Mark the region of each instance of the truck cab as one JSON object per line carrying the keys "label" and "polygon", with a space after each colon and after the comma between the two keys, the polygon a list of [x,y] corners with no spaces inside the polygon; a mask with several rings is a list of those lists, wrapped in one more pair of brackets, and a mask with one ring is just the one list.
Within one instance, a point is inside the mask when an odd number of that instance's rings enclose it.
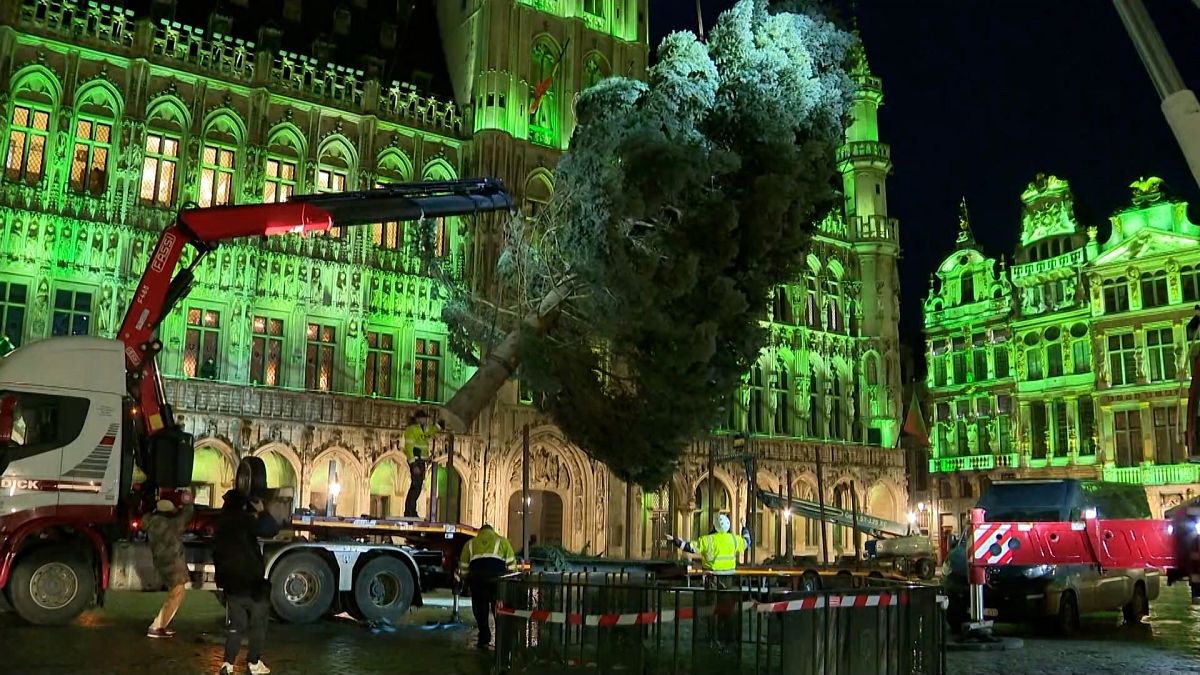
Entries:
{"label": "truck cab", "polygon": [[[1047,622],[1060,633],[1071,634],[1078,628],[1080,615],[1099,611],[1122,610],[1128,623],[1135,623],[1148,613],[1148,603],[1158,597],[1162,575],[1159,570],[1142,568],[1102,568],[1088,564],[1072,565],[1008,565],[988,567],[985,574],[984,617],[1003,622]],[[977,502],[989,522],[1062,522],[1083,523],[1086,517],[1106,519],[1150,519],[1151,513],[1145,492],[1140,486],[1073,479],[1056,480],[995,481]],[[966,615],[968,602],[967,551],[968,542],[965,537],[956,543],[943,567],[943,582],[950,600],[951,625],[959,625]]]}

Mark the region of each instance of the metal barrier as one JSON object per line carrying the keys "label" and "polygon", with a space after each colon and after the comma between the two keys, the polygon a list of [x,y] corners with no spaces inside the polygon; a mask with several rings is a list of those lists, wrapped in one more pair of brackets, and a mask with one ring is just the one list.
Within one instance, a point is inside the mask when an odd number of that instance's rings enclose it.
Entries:
{"label": "metal barrier", "polygon": [[872,579],[865,587],[838,591],[794,592],[766,588],[718,590],[678,588],[626,583],[617,574],[605,578],[545,574],[503,579],[499,585],[496,640],[496,672],[504,674],[597,673],[760,675],[941,675],[945,673],[944,648],[946,625],[938,588]]}

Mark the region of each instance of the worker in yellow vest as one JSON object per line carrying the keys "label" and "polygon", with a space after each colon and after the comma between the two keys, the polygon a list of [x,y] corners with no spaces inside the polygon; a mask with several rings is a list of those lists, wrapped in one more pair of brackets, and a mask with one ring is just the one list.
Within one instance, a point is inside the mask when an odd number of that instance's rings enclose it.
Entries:
{"label": "worker in yellow vest", "polygon": [[444,424],[440,421],[435,425],[430,424],[430,417],[428,411],[420,410],[404,430],[404,451],[410,474],[410,484],[405,501],[404,518],[418,518],[417,506],[424,483],[426,468],[430,453],[430,442],[440,431],[444,430]]}
{"label": "worker in yellow vest", "polygon": [[495,610],[498,578],[516,569],[516,558],[510,542],[494,530],[491,525],[485,523],[474,537],[465,544],[460,557],[459,572],[460,578],[465,577],[470,589],[473,614],[477,622],[479,632],[478,645],[479,649],[486,649],[492,639],[489,621]]}
{"label": "worker in yellow vest", "polygon": [[736,571],[738,557],[751,545],[751,534],[748,528],[743,526],[741,536],[731,533],[731,521],[727,515],[719,514],[716,524],[717,531],[700,537],[694,541],[685,541],[668,533],[667,540],[683,551],[700,557],[702,570],[713,574],[706,582],[718,587],[725,587],[723,578],[731,575]]}

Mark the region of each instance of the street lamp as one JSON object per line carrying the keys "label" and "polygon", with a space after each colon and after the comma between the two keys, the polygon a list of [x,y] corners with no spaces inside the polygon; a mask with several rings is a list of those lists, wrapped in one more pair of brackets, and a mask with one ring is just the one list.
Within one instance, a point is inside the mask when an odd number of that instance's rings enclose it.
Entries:
{"label": "street lamp", "polygon": [[335,499],[340,495],[341,489],[341,485],[337,482],[333,482],[329,487],[331,496]]}

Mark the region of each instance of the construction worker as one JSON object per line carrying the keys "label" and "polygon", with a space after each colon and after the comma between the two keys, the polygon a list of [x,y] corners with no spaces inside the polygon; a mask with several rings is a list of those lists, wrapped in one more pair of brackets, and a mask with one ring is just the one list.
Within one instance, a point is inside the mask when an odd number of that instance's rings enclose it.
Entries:
{"label": "construction worker", "polygon": [[492,640],[489,619],[494,613],[497,593],[497,578],[516,569],[516,558],[510,542],[494,530],[491,525],[484,523],[477,535],[466,543],[460,556],[459,575],[466,578],[470,590],[473,614],[478,625],[479,634],[477,647],[485,650]]}
{"label": "construction worker", "polygon": [[721,589],[725,587],[724,579],[735,572],[737,564],[737,557],[749,547],[751,542],[751,534],[748,528],[743,526],[741,536],[730,533],[731,521],[727,515],[719,514],[716,524],[717,531],[700,537],[694,541],[685,541],[670,534],[666,535],[668,541],[683,551],[700,557],[702,569],[712,574],[706,578],[706,583]]}
{"label": "construction worker", "polygon": [[429,413],[420,409],[404,432],[404,451],[408,464],[410,475],[410,485],[406,496],[404,518],[414,518],[418,516],[417,505],[423,486],[426,468],[426,461],[430,454],[430,441],[445,426],[439,421],[436,426],[431,425]]}
{"label": "construction worker", "polygon": [[154,566],[163,584],[169,591],[159,612],[148,629],[147,636],[153,638],[172,638],[177,632],[169,626],[182,603],[190,574],[185,559],[182,536],[194,514],[193,498],[190,492],[184,490],[179,493],[183,508],[179,510],[170,499],[161,499],[156,502],[155,511],[143,519],[142,528],[148,536]]}

